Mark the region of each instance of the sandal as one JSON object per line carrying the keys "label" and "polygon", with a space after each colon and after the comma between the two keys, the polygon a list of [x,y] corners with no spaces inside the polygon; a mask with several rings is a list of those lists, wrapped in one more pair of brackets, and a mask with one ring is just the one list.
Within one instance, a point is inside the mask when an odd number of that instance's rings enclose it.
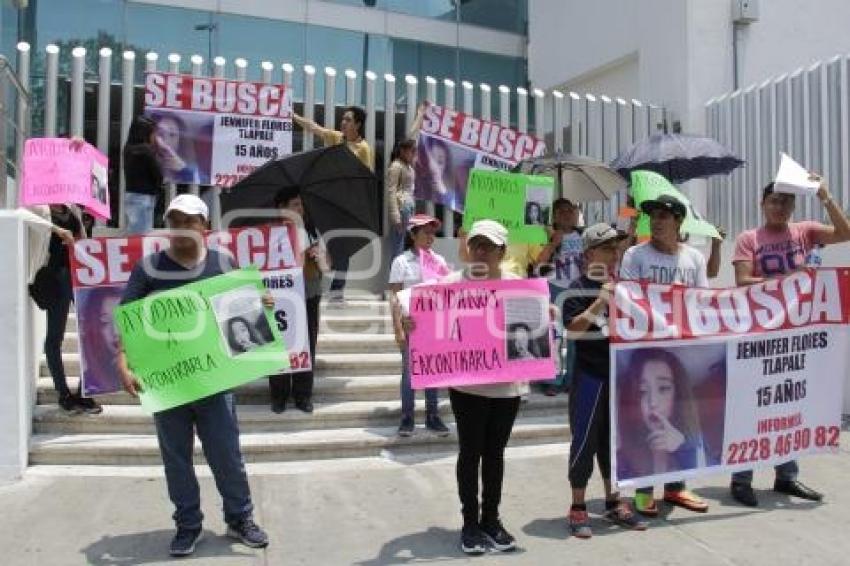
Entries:
{"label": "sandal", "polygon": [[617,500],[612,502],[606,502],[606,511],[604,514],[604,518],[616,525],[628,529],[642,531],[648,529],[648,523],[635,515],[632,511],[631,506],[626,502],[621,500]]}

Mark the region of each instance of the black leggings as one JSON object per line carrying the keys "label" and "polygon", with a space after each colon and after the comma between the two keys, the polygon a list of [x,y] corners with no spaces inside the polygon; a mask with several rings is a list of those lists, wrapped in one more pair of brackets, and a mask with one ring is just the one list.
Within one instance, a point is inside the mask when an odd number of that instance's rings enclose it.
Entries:
{"label": "black leggings", "polygon": [[520,397],[492,398],[462,392],[455,389],[449,389],[452,410],[455,416],[459,446],[456,474],[464,524],[479,524],[478,484],[479,462],[481,466],[482,493],[481,522],[490,522],[499,519],[498,508],[500,504],[504,471],[504,450],[510,436],[520,403]]}
{"label": "black leggings", "polygon": [[286,401],[291,393],[297,402],[312,399],[315,366],[317,338],[319,323],[319,308],[321,296],[306,298],[306,308],[308,328],[309,346],[311,354],[311,365],[313,369],[309,372],[291,373],[285,373],[269,376],[270,394],[273,401]]}

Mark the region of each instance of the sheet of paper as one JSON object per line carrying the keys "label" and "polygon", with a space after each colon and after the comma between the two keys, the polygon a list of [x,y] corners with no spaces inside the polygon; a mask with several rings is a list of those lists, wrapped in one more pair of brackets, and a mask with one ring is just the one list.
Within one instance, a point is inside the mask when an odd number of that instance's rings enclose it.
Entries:
{"label": "sheet of paper", "polygon": [[806,169],[785,153],[781,153],[781,160],[779,168],[774,181],[774,188],[775,192],[802,195],[816,195],[820,182],[819,180],[809,180],[810,174]]}

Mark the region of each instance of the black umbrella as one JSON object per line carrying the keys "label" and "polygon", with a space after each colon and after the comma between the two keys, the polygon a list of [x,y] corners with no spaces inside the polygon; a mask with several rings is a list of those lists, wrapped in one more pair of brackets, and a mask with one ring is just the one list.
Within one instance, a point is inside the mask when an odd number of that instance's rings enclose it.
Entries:
{"label": "black umbrella", "polygon": [[[294,154],[281,159],[266,163],[221,195],[222,217],[233,211],[248,211],[252,209],[274,209],[276,197],[282,193],[294,194],[300,192],[308,217],[320,232],[326,233],[332,230],[362,230],[374,235],[379,231],[379,203],[378,184],[375,176],[352,152],[341,144]],[[368,240],[362,237],[338,237],[332,239],[334,251],[352,254],[367,244]],[[252,223],[250,217],[239,217],[239,224]],[[257,215],[256,220],[268,222],[268,218]]]}
{"label": "black umbrella", "polygon": [[649,170],[661,174],[673,183],[681,183],[694,179],[729,173],[745,163],[717,141],[711,138],[681,134],[656,134],[635,144],[616,157],[611,163],[612,167],[626,179],[630,179],[630,173],[634,170]]}

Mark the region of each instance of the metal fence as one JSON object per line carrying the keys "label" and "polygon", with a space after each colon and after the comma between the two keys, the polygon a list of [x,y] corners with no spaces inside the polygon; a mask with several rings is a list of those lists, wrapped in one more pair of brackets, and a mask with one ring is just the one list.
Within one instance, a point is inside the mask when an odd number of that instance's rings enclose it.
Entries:
{"label": "metal fence", "polygon": [[[487,84],[476,85],[464,80],[459,89],[453,80],[424,77],[424,82],[412,75],[405,75],[402,86],[391,73],[380,77],[369,70],[360,78],[354,70],[345,70],[340,78],[336,69],[327,67],[320,71],[310,64],[298,69],[288,63],[276,64],[270,61],[261,61],[261,82],[276,82],[292,86],[294,81],[303,81],[303,97],[298,101],[306,118],[314,118],[321,111],[324,127],[335,127],[335,112],[323,112],[324,108],[358,104],[366,110],[366,139],[374,149],[380,140],[383,146],[383,163],[376,164],[378,174],[387,166],[394,141],[403,137],[412,123],[419,102],[423,99],[488,120],[493,119],[493,88]],[[621,150],[666,126],[664,109],[638,101],[569,92],[515,89],[503,85],[497,87],[498,119],[501,125],[515,124],[518,129],[545,138],[549,148],[609,161]],[[110,143],[110,89],[113,84],[120,85],[120,146],[125,141],[132,118],[143,110],[134,106],[134,92],[142,86],[135,83],[137,67],[141,64],[145,71],[163,70],[201,75],[205,73],[204,58],[196,54],[186,59],[176,53],[168,53],[162,66],[160,53],[148,52],[142,62],[137,61],[135,51],[121,53],[121,78],[112,77],[114,52],[108,48],[100,48],[97,69],[86,69],[86,50],[81,46],[63,54],[55,44],[45,47],[44,107],[44,136],[56,136],[60,57],[70,57],[69,106],[67,130],[70,135],[82,137],[86,119],[85,88],[96,88],[96,146],[106,154]],[[214,77],[245,79],[249,63],[240,57],[230,64],[222,57],[215,57],[212,67]],[[591,203],[585,211],[588,221],[612,218],[625,196],[618,195],[609,203]],[[18,67],[22,84],[29,84],[29,46],[20,43]],[[120,226],[124,223],[123,209],[124,179],[119,173],[118,214]],[[296,151],[314,147],[314,135],[304,131],[301,146],[292,147]],[[316,101],[316,80],[324,80],[324,99]],[[384,88],[384,108],[379,112],[375,93]],[[376,121],[382,117],[383,139],[377,140]],[[446,233],[451,234],[453,215],[446,214]],[[212,217],[218,218],[218,198],[213,198]],[[405,131],[396,131],[396,117],[405,124]],[[533,124],[529,124],[529,98],[533,107]],[[510,116],[515,102],[516,116]],[[197,193],[200,187],[194,186],[189,189]]]}
{"label": "metal fence", "polygon": [[[709,179],[707,214],[711,220],[727,228],[732,235],[761,224],[760,196],[761,188],[772,180],[778,167],[781,152],[785,152],[810,170],[823,174],[829,182],[833,195],[845,210],[850,204],[850,163],[848,139],[850,124],[848,117],[850,56],[838,56],[812,65],[712,99],[706,103],[706,132],[747,162],[728,177]],[[797,217],[823,220],[825,213],[811,197],[798,200]]]}

